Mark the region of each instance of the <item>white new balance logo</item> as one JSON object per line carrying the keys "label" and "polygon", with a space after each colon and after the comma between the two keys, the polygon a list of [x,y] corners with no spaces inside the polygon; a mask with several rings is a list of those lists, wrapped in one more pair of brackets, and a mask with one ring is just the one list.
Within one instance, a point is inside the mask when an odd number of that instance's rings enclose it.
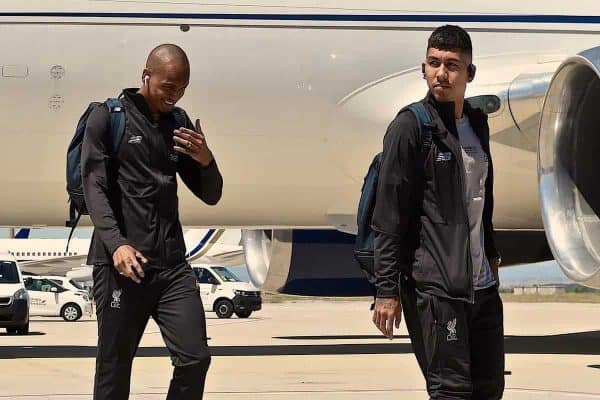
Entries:
{"label": "white new balance logo", "polygon": [[452,158],[452,153],[450,152],[439,152],[437,156],[435,161],[438,162],[446,162],[451,160]]}
{"label": "white new balance logo", "polygon": [[454,319],[448,322],[447,325],[448,334],[447,337],[447,341],[456,341],[458,340],[456,327],[457,323],[457,319],[455,317]]}
{"label": "white new balance logo", "polygon": [[134,135],[130,137],[128,141],[129,144],[140,144],[142,141],[142,136],[136,136]]}

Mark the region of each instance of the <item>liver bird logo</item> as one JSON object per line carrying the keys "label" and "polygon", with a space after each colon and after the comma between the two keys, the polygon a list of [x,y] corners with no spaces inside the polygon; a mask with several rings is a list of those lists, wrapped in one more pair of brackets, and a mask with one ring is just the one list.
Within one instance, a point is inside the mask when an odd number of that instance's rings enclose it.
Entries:
{"label": "liver bird logo", "polygon": [[455,318],[453,319],[447,323],[447,331],[448,329],[447,341],[456,341],[458,340],[456,327],[457,325],[457,319]]}

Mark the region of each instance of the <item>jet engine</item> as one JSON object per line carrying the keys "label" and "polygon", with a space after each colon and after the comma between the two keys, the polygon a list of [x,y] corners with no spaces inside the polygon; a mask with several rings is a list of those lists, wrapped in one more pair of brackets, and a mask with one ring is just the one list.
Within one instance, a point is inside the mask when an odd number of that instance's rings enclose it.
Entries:
{"label": "jet engine", "polygon": [[364,274],[353,257],[354,235],[332,230],[306,229],[275,229],[273,230],[242,230],[242,240],[248,273],[253,284],[265,290],[291,294],[315,296],[365,296],[373,294]]}
{"label": "jet engine", "polygon": [[550,81],[541,113],[539,134],[538,167],[539,191],[544,225],[548,241],[555,258],[566,275],[573,280],[591,287],[600,288],[600,189],[596,169],[600,163],[600,46],[585,51],[567,59],[560,65]]}

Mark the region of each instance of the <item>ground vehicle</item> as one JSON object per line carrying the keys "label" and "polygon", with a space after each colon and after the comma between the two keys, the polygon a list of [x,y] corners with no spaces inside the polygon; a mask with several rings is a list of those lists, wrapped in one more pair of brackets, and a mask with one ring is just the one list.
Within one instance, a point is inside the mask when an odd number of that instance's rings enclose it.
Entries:
{"label": "ground vehicle", "polygon": [[16,260],[13,256],[6,254],[0,254],[0,327],[5,327],[8,333],[28,334],[29,330],[29,317],[30,297],[24,285],[23,279]]}
{"label": "ground vehicle", "polygon": [[225,267],[221,266],[193,265],[192,267],[196,275],[205,311],[214,311],[219,318],[230,318],[234,312],[240,318],[248,318],[253,311],[261,310],[262,305],[262,301],[259,290],[249,283],[241,281],[238,277]]}
{"label": "ground vehicle", "polygon": [[92,308],[90,299],[87,293],[76,292],[66,289],[49,279],[36,276],[29,276],[25,278],[25,287],[29,293],[31,300],[30,315],[45,316],[60,316],[66,321],[72,322],[76,321],[82,317],[83,313],[91,314]]}

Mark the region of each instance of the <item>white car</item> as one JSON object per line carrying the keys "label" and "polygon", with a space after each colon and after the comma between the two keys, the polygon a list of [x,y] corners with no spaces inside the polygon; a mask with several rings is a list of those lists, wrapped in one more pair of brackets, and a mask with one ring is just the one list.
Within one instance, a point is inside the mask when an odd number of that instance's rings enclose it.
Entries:
{"label": "white car", "polygon": [[66,289],[49,279],[36,276],[27,276],[25,279],[25,286],[29,294],[31,300],[30,311],[30,315],[41,316],[60,316],[66,321],[73,322],[78,320],[82,317],[84,313],[91,315],[92,311],[92,307],[90,299],[87,293],[76,292]]}
{"label": "white car", "polygon": [[205,311],[214,311],[219,318],[230,318],[234,312],[240,318],[248,318],[252,312],[261,309],[262,303],[260,292],[250,283],[241,281],[238,277],[225,267],[221,266],[195,265],[191,265],[196,275],[201,297]]}
{"label": "white car", "polygon": [[8,333],[29,334],[29,314],[30,300],[29,295],[24,285],[24,281],[15,258],[8,254],[0,254],[0,327],[6,328]]}

